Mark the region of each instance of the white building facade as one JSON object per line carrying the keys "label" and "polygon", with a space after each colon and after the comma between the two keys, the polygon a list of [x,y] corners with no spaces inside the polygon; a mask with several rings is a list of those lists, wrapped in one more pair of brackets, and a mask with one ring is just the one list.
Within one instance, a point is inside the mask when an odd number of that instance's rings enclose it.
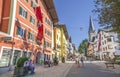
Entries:
{"label": "white building facade", "polygon": [[108,32],[106,29],[102,29],[98,31],[98,36],[99,34],[98,39],[98,50],[100,57],[101,60],[104,60],[108,57],[112,59],[114,58],[114,54],[115,54],[117,50],[118,53],[119,49],[119,43],[117,42],[118,38],[117,40],[117,34],[112,32]]}

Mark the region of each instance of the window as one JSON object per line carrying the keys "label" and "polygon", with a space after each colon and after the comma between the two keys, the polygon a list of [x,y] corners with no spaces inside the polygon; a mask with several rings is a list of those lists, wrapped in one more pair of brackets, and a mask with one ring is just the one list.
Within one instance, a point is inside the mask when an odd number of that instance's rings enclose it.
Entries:
{"label": "window", "polygon": [[103,36],[102,39],[103,41]]}
{"label": "window", "polygon": [[3,52],[0,59],[0,67],[4,67],[9,65],[12,55],[10,54],[12,54],[12,50],[10,49],[5,48],[4,47]]}
{"label": "window", "polygon": [[19,26],[17,26],[17,35],[19,35],[23,38],[27,37],[26,36],[26,30],[23,29]]}
{"label": "window", "polygon": [[34,40],[34,37],[33,33],[29,32],[28,33],[28,39],[30,40]]}
{"label": "window", "polygon": [[27,18],[27,11],[26,11],[21,7],[19,7],[19,14],[25,18]]}
{"label": "window", "polygon": [[50,43],[46,41],[45,42],[45,47],[47,47],[51,48],[51,43]]}
{"label": "window", "polygon": [[23,52],[22,56],[25,57],[27,56],[27,51],[23,51]]}
{"label": "window", "polygon": [[47,29],[45,29],[45,33],[47,34]]}
{"label": "window", "polygon": [[37,4],[38,4],[38,0],[35,0]]}
{"label": "window", "polygon": [[46,48],[47,44],[46,40],[44,43],[44,50]]}
{"label": "window", "polygon": [[57,38],[58,40],[58,36],[57,34]]}
{"label": "window", "polygon": [[28,52],[28,58],[31,59],[32,57],[32,52]]}
{"label": "window", "polygon": [[105,45],[107,43],[106,39],[105,41]]}
{"label": "window", "polygon": [[106,49],[107,51],[107,47],[105,47]]}
{"label": "window", "polygon": [[28,0],[24,0],[27,2],[28,2]]}
{"label": "window", "polygon": [[104,42],[102,42],[102,45],[104,45]]}
{"label": "window", "polygon": [[51,26],[53,26],[53,22],[51,22]]}
{"label": "window", "polygon": [[46,18],[45,17],[45,21],[48,25],[52,26],[53,23],[51,22]]}
{"label": "window", "polygon": [[46,24],[48,20],[47,19],[46,17],[45,20]]}
{"label": "window", "polygon": [[17,65],[16,64],[18,60],[21,56],[21,51],[17,50],[15,50],[13,60],[13,65]]}
{"label": "window", "polygon": [[104,47],[103,50],[104,51],[105,51]]}
{"label": "window", "polygon": [[31,7],[35,7],[36,6],[34,2],[32,0],[31,2]]}
{"label": "window", "polygon": [[60,49],[60,45],[57,45],[57,48]]}
{"label": "window", "polygon": [[111,42],[112,41],[111,38],[107,38],[107,42]]}
{"label": "window", "polygon": [[108,46],[109,49],[113,49],[113,46],[112,45],[108,45]]}
{"label": "window", "polygon": [[35,24],[35,20],[31,15],[30,17],[30,22],[34,24]]}
{"label": "window", "polygon": [[45,34],[46,34],[51,37],[52,37],[52,34],[49,30],[45,29]]}

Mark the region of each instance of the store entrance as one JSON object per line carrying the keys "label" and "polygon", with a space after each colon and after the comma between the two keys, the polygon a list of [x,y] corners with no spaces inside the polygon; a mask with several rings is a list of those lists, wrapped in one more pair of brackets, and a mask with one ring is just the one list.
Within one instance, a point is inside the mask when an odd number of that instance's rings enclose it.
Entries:
{"label": "store entrance", "polygon": [[41,51],[37,52],[36,57],[36,64],[40,64],[41,52],[39,52]]}

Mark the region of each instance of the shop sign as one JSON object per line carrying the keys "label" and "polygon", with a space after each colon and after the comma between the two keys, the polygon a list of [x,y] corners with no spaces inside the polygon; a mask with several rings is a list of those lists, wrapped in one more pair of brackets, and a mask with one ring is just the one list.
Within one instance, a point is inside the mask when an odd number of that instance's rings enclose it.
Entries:
{"label": "shop sign", "polygon": [[10,40],[13,38],[11,37],[2,37],[1,39],[5,41]]}
{"label": "shop sign", "polygon": [[3,41],[6,43],[13,44],[14,46],[15,42],[9,41],[8,41]]}

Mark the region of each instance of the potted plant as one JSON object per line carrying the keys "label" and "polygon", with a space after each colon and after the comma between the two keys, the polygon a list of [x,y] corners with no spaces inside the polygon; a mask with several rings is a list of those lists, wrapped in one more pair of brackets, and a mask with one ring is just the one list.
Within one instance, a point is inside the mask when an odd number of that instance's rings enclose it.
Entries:
{"label": "potted plant", "polygon": [[23,76],[24,74],[24,67],[23,66],[25,61],[29,60],[28,59],[27,57],[22,57],[20,58],[19,58],[16,64],[14,71],[14,76],[19,77],[19,76]]}
{"label": "potted plant", "polygon": [[65,57],[62,57],[62,63],[65,63]]}

